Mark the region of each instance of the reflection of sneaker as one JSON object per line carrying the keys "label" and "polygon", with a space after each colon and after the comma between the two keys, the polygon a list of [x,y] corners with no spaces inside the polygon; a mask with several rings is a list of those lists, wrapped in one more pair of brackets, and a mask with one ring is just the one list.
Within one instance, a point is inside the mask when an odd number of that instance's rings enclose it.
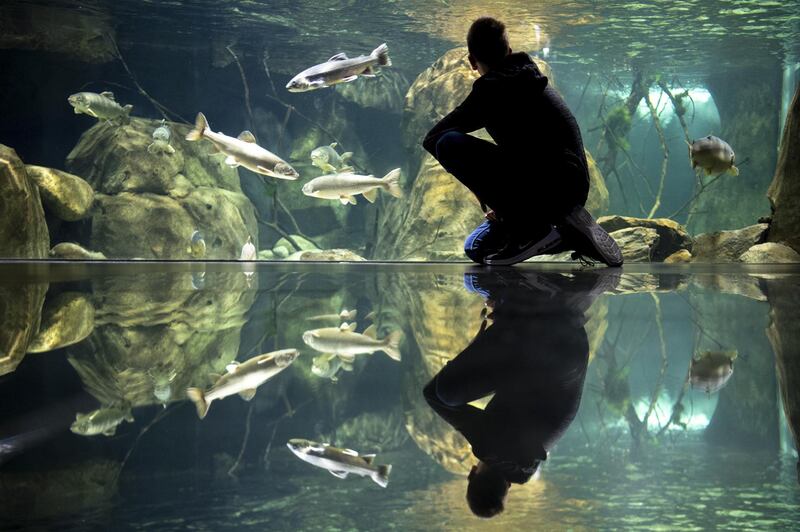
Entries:
{"label": "reflection of sneaker", "polygon": [[551,226],[549,232],[543,237],[538,237],[532,240],[519,242],[520,241],[513,241],[506,245],[503,249],[496,253],[487,257],[484,262],[489,265],[510,265],[521,262],[536,255],[546,254],[561,242],[561,236],[559,232],[556,228]]}
{"label": "reflection of sneaker", "polygon": [[582,206],[577,206],[564,219],[563,223],[569,234],[570,239],[574,241],[576,254],[580,256],[584,255],[613,267],[621,266],[623,262],[622,254],[615,240],[600,226],[596,222],[589,212]]}

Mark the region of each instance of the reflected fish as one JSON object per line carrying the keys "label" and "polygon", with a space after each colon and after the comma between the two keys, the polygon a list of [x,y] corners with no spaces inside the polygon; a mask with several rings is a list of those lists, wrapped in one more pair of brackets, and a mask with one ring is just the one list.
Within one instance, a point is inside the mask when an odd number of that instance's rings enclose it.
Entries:
{"label": "reflected fish", "polygon": [[325,199],[337,199],[343,204],[356,204],[355,194],[361,194],[371,203],[375,201],[378,189],[382,189],[388,192],[393,196],[398,198],[402,197],[402,190],[399,183],[400,173],[400,167],[388,172],[383,178],[377,178],[373,176],[364,176],[351,173],[344,173],[325,175],[315,178],[305,184],[302,188],[302,192],[307,196]]}
{"label": "reflected fish", "polygon": [[322,354],[313,358],[311,370],[313,374],[321,378],[327,378],[334,382],[338,380],[338,375],[339,370],[349,371],[353,371],[353,356],[347,360],[343,360],[342,356],[331,354]]}
{"label": "reflected fish", "polygon": [[349,311],[345,309],[338,314],[330,314],[318,315],[307,318],[309,320],[335,320],[339,319],[343,321],[351,321],[356,319],[357,315],[357,310],[355,309]]}
{"label": "reflected fish", "polygon": [[295,349],[283,349],[254,357],[242,363],[234,362],[226,366],[227,374],[221,376],[209,390],[205,391],[193,387],[187,389],[187,397],[195,404],[200,420],[205,417],[212,402],[238,393],[246,402],[253,398],[258,387],[291,365],[300,353]]}
{"label": "reflected fish", "polygon": [[735,158],[735,153],[729,144],[723,140],[717,137],[709,135],[701,139],[693,141],[689,146],[689,156],[692,164],[692,168],[696,170],[699,168],[705,171],[706,175],[728,172],[736,177],[739,173],[738,167],[734,166]]}
{"label": "reflected fish", "polygon": [[243,246],[241,251],[240,260],[245,261],[252,261],[256,260],[257,256],[256,249],[252,241],[251,235],[250,237],[249,235],[246,242]]}
{"label": "reflected fish", "polygon": [[347,164],[353,154],[352,152],[346,152],[341,155],[335,149],[339,143],[335,142],[327,146],[320,146],[311,151],[310,157],[313,165],[319,168],[324,172],[331,173],[338,173],[346,171],[353,171],[353,168]]}
{"label": "reflected fish", "polygon": [[376,328],[373,324],[362,333],[355,332],[356,323],[349,324],[343,323],[339,328],[333,327],[304,331],[303,340],[306,345],[319,352],[339,355],[346,358],[361,354],[371,354],[377,351],[382,351],[394,360],[401,361],[399,346],[402,336],[402,331],[394,331],[379,341],[376,337]]}
{"label": "reflected fish", "polygon": [[191,284],[193,289],[198,290],[204,288],[205,284],[205,271],[199,272],[193,272],[191,275]]}
{"label": "reflected fish", "polygon": [[738,355],[737,351],[708,351],[697,354],[692,359],[689,372],[689,377],[692,388],[704,390],[708,394],[714,393],[718,391],[726,385],[733,373],[733,363]]}
{"label": "reflected fish", "polygon": [[213,132],[210,128],[206,118],[203,113],[198,113],[194,129],[185,136],[187,141],[197,141],[204,138],[210,141],[218,151],[226,155],[225,164],[233,168],[243,166],[253,172],[281,179],[295,180],[300,176],[289,164],[276,155],[257,144],[254,135],[249,131],[243,131],[236,139],[219,132]]}
{"label": "reflected fish", "polygon": [[69,104],[73,106],[75,114],[86,114],[99,120],[114,121],[123,124],[127,124],[130,119],[130,113],[132,109],[132,105],[120,106],[116,101],[112,92],[106,91],[99,94],[91,92],[81,92],[73,94],[68,97]]}
{"label": "reflected fish", "polygon": [[175,153],[175,149],[170,145],[171,131],[165,120],[162,120],[160,125],[156,128],[154,130],[152,134],[153,141],[147,148],[149,154],[164,154],[171,155]]}
{"label": "reflected fish", "polygon": [[103,408],[87,413],[76,413],[76,419],[72,424],[70,429],[73,433],[85,436],[103,435],[108,436],[114,435],[118,426],[124,421],[130,422],[134,421],[130,408],[112,406]]}
{"label": "reflected fish", "polygon": [[325,443],[319,443],[303,439],[291,439],[286,446],[300,459],[317,467],[325,469],[338,478],[344,479],[350,474],[370,478],[381,487],[387,487],[392,465],[379,465],[374,463],[375,455],[371,454],[360,455],[355,450],[338,448]]}
{"label": "reflected fish", "polygon": [[195,230],[191,235],[190,244],[190,253],[193,258],[201,258],[205,257],[206,251],[206,244],[203,235],[199,230]]}
{"label": "reflected fish", "polygon": [[311,67],[303,71],[290,80],[286,87],[291,92],[304,92],[334,85],[338,83],[345,83],[353,81],[360,76],[369,77],[375,77],[374,66],[385,67],[391,66],[391,61],[388,55],[388,47],[384,42],[370,54],[356,57],[351,59],[344,53],[338,53],[325,62]]}

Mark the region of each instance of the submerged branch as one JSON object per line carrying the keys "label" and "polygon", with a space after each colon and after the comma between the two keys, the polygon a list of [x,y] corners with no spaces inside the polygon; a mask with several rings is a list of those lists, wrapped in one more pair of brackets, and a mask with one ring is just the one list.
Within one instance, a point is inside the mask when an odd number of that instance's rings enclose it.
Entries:
{"label": "submerged branch", "polygon": [[663,129],[656,109],[650,100],[649,95],[645,95],[644,100],[648,108],[652,118],[655,129],[656,129],[663,152],[663,156],[660,175],[658,191],[655,197],[653,205],[647,216],[648,219],[652,218],[659,208],[661,204],[661,200],[664,188],[668,164],[669,154],[669,150]]}
{"label": "submerged branch", "polygon": [[229,52],[238,68],[243,86],[245,102],[248,118],[248,130],[252,130],[254,124],[252,110],[250,100],[250,94],[249,87],[242,64],[230,45],[226,45],[225,49]]}
{"label": "submerged branch", "polygon": [[239,453],[236,460],[227,472],[228,476],[235,478],[234,472],[239,466],[244,454],[249,436],[250,435],[251,419],[254,408],[254,403],[250,402],[245,424],[245,431]]}

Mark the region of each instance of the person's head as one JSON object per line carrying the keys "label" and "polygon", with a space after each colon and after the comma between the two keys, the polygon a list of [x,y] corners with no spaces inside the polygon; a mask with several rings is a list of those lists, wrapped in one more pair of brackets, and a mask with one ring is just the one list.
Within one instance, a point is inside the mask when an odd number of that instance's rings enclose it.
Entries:
{"label": "person's head", "polygon": [[477,517],[490,518],[495,516],[503,511],[505,501],[510,485],[503,475],[480,461],[477,466],[473,467],[468,477],[468,484],[466,498],[471,510]]}
{"label": "person's head", "polygon": [[469,60],[472,67],[482,75],[502,61],[511,51],[505,26],[501,21],[490,17],[480,17],[473,22],[467,34],[467,45],[469,53]]}

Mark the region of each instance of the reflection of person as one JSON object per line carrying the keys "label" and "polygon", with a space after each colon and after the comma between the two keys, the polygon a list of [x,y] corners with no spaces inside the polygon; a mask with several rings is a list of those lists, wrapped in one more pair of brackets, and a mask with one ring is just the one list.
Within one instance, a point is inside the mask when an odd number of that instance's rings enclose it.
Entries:
{"label": "reflection of person", "polygon": [[[526,53],[511,53],[504,24],[497,20],[484,16],[473,23],[467,35],[470,65],[480,74],[466,100],[434,126],[423,141],[423,146],[451,173],[474,193],[484,208],[488,207],[487,218],[465,241],[465,252],[474,262],[498,265],[512,264],[539,254],[571,250],[578,256],[600,261],[611,266],[622,265],[622,257],[617,245],[584,208],[589,189],[589,174],[578,124],[562,99]],[[497,145],[466,134],[485,127]]]}
{"label": "reflection of person", "polygon": [[[492,325],[482,330],[468,347],[446,365],[425,387],[424,394],[430,406],[468,440],[478,461],[469,474],[467,500],[472,511],[480,517],[492,517],[503,510],[505,498],[511,483],[525,484],[534,474],[550,449],[563,434],[577,413],[588,361],[589,346],[584,328],[584,314],[595,298],[617,278],[615,274],[585,273],[573,280],[558,274],[523,275],[514,271],[502,273],[467,274],[465,281],[469,287],[487,297]],[[483,411],[467,403],[494,394]],[[590,277],[590,286],[575,286]]]}

